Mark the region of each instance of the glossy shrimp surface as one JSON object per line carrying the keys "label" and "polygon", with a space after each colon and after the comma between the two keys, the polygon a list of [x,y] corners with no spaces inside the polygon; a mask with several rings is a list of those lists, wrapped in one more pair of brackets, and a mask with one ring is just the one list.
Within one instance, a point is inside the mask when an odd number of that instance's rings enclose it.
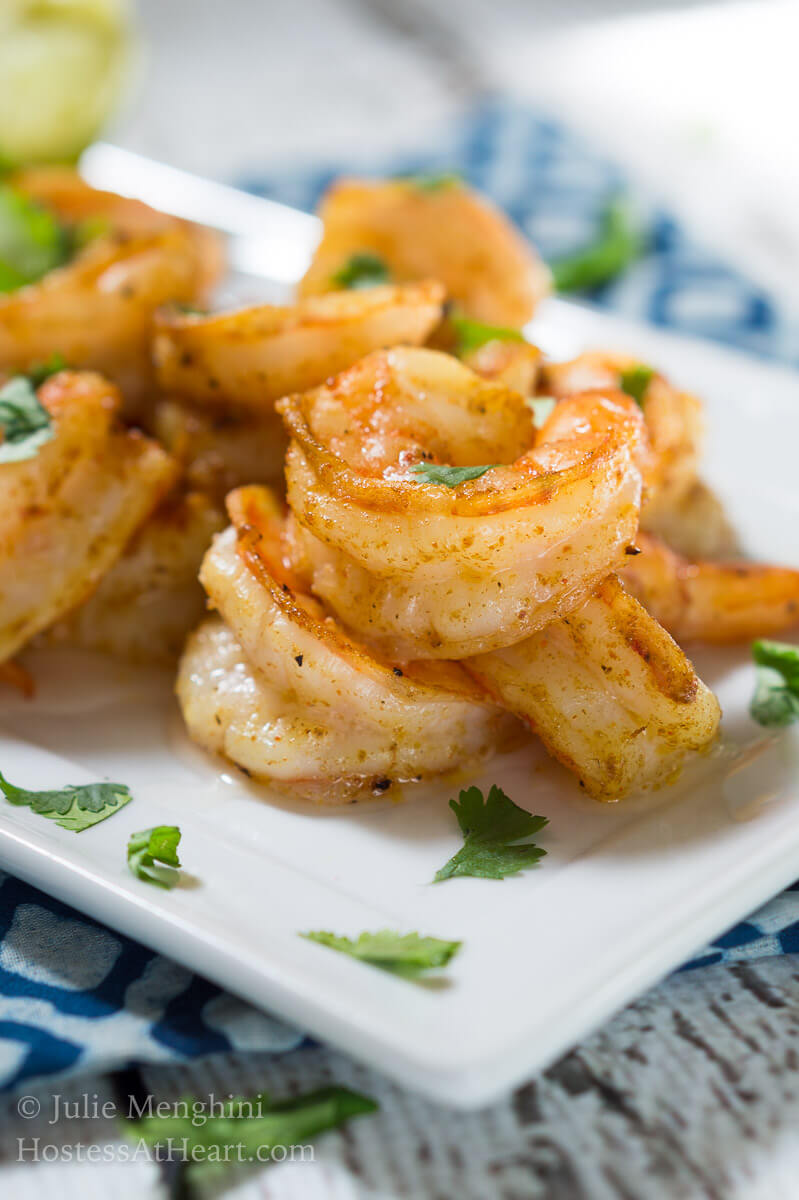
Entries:
{"label": "glossy shrimp surface", "polygon": [[152,424],[154,433],[170,453],[180,462],[188,485],[222,502],[229,491],[245,483],[272,484],[282,491],[285,455],[288,442],[282,421],[273,409],[258,413],[236,411],[227,406],[215,409],[176,399],[161,399],[155,405]]}
{"label": "glossy shrimp surface", "polygon": [[653,617],[611,576],[582,608],[512,647],[465,661],[465,665],[496,699],[527,722],[553,756],[576,774],[588,794],[602,801],[615,801],[635,791],[666,783],[675,777],[686,757],[707,747],[715,737],[721,713],[716,698],[697,676],[686,656]]}
{"label": "glossy shrimp surface", "polygon": [[462,362],[477,374],[493,382],[500,383],[516,391],[524,397],[532,396],[536,389],[541,367],[541,350],[527,342],[512,340],[494,339],[487,342],[474,351],[462,357]]}
{"label": "glossy shrimp surface", "polygon": [[397,286],[385,286],[308,298],[289,306],[258,306],[227,313],[204,315],[168,310],[158,314],[155,325],[154,349],[159,385],[166,394],[190,399],[194,404],[260,415],[272,411],[276,398],[316,386],[375,349],[386,346],[422,344],[441,316],[445,292],[440,284],[431,281]]}
{"label": "glossy shrimp surface", "polygon": [[320,210],[325,232],[299,290],[302,296],[332,291],[341,286],[337,277],[355,254],[374,254],[384,263],[393,282],[402,282],[431,278],[441,281],[449,297],[467,314],[481,321],[519,328],[530,319],[540,299],[549,291],[550,274],[531,246],[492,204],[456,180],[436,187],[421,186],[412,180],[339,180],[324,197]]}
{"label": "glossy shrimp surface", "polygon": [[742,561],[692,561],[677,554],[660,539],[641,533],[635,542],[641,553],[630,558],[622,574],[628,588],[671,634],[681,642],[694,639],[714,643],[729,643],[773,635],[799,624],[799,570]]}
{"label": "glossy shrimp surface", "polygon": [[159,213],[140,203],[90,188],[72,171],[54,168],[29,171],[11,178],[13,186],[44,205],[66,224],[98,218],[107,227],[64,265],[52,271],[37,282],[0,295],[0,368],[22,371],[59,353],[70,366],[97,369],[122,387],[131,415],[138,415],[154,382],[150,354],[150,329],[153,311],[167,300],[194,301],[202,297],[219,272],[221,261],[215,239],[207,232]]}
{"label": "glossy shrimp surface", "polygon": [[[701,406],[697,398],[674,387],[654,370],[640,397],[651,453],[646,474],[641,518],[643,527],[658,521],[660,514],[676,506],[695,482],[704,433]],[[541,370],[539,386],[542,392],[560,398],[589,390],[621,387],[624,374],[638,366],[638,360],[627,356],[587,352],[571,362],[546,364]]]}
{"label": "glossy shrimp surface", "polygon": [[205,611],[205,596],[198,579],[199,566],[214,534],[225,525],[223,510],[206,495],[198,492],[178,493],[168,496],[143,524],[88,599],[49,630],[46,640],[78,646],[138,662],[171,664],[177,660],[189,631]]}
{"label": "glossy shrimp surface", "polygon": [[485,756],[515,733],[515,722],[490,702],[483,691],[455,664],[392,666],[350,639],[286,567],[279,508],[266,488],[246,488],[232,494],[229,506],[234,526],[216,539],[204,562],[200,578],[225,624],[216,619],[204,623],[189,641],[179,672],[177,691],[190,734],[201,745],[228,758],[256,778],[270,781],[300,796],[325,803],[340,803],[384,792],[398,782],[426,778]]}
{"label": "glossy shrimp surface", "polygon": [[121,401],[118,390],[95,373],[64,371],[48,380],[39,390],[39,399],[53,421],[53,435],[31,459],[0,464],[0,662],[14,655],[28,640],[85,599],[120,556],[130,538],[176,479],[177,465],[156,443],[134,432],[124,432],[115,424]]}
{"label": "glossy shrimp surface", "polygon": [[[640,411],[620,392],[594,401],[596,425],[535,446],[530,413],[519,394],[481,379],[451,357],[434,351],[399,349],[372,355],[324,387],[278,402],[292,440],[287,457],[288,495],[312,574],[312,588],[349,627],[394,658],[456,658],[510,644],[578,605],[622,558],[637,527],[641,476],[635,460],[642,433]],[[418,473],[422,464],[441,463],[459,467],[498,464],[475,478],[451,487]]]}

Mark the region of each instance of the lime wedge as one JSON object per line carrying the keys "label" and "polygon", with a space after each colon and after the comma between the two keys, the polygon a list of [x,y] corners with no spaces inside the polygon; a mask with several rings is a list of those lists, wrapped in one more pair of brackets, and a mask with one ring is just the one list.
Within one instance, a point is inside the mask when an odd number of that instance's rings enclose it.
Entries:
{"label": "lime wedge", "polygon": [[128,0],[2,0],[0,7],[0,162],[6,166],[73,160],[96,135],[112,111],[125,81],[133,38]]}

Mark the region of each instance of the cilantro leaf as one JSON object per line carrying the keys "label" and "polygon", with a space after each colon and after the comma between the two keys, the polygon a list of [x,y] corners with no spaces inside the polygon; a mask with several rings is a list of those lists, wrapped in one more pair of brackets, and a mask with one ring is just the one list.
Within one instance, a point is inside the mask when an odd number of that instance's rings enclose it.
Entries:
{"label": "cilantro leaf", "polygon": [[32,364],[26,371],[26,376],[33,387],[38,389],[48,378],[62,370],[66,369],[67,364],[61,353],[55,352],[46,360]]}
{"label": "cilantro leaf", "polygon": [[9,292],[40,279],[50,271],[66,262],[71,252],[70,239],[66,230],[47,209],[8,185],[0,185],[0,293]]}
{"label": "cilantro leaf", "polygon": [[0,789],[8,802],[16,806],[28,806],[35,813],[56,821],[59,826],[77,833],[95,825],[117,812],[133,799],[127,785],[101,782],[84,785],[69,785],[57,790],[32,791],[12,785],[0,773]]}
{"label": "cilantro leaf", "polygon": [[175,826],[158,826],[132,834],[127,845],[127,860],[129,869],[133,875],[141,880],[168,889],[174,888],[179,880],[179,869],[181,865],[177,855],[177,847],[181,838],[181,830]]}
{"label": "cilantro leaf", "polygon": [[441,881],[457,875],[467,875],[500,879],[535,865],[546,851],[530,842],[519,844],[521,839],[529,837],[549,823],[547,818],[533,815],[515,805],[500,787],[493,785],[485,800],[479,787],[473,786],[460,792],[459,800],[450,799],[450,806],[454,811],[464,836],[464,846],[435,874],[434,881]]}
{"label": "cilantro leaf", "polygon": [[571,255],[567,255],[550,264],[555,288],[559,293],[594,289],[611,281],[626,270],[645,250],[645,239],[638,230],[633,227],[625,205],[618,199],[607,205],[600,217],[599,235],[594,243]]}
{"label": "cilantro leaf", "polygon": [[375,966],[408,978],[413,978],[426,970],[445,966],[458,951],[462,943],[458,941],[447,941],[433,937],[422,937],[417,932],[403,935],[386,928],[374,933],[364,932],[355,940],[326,931],[312,931],[301,934],[301,936]]}
{"label": "cilantro leaf", "polygon": [[643,400],[648,387],[655,375],[654,369],[648,365],[639,363],[621,372],[620,377],[620,386],[621,390],[632,397],[640,407],[643,407]]}
{"label": "cilantro leaf", "polygon": [[94,240],[107,235],[112,231],[113,227],[111,222],[107,217],[97,214],[83,219],[72,226],[69,232],[70,247],[73,252],[82,249]]}
{"label": "cilantro leaf", "polygon": [[8,381],[0,390],[0,433],[2,437],[0,444],[0,463],[21,461],[35,456],[41,446],[54,436],[50,415],[39,400],[34,387],[28,377],[18,376]]}
{"label": "cilantro leaf", "polygon": [[461,176],[455,171],[440,171],[438,172],[421,172],[417,174],[401,177],[401,180],[424,192],[434,192],[453,187],[459,187],[462,183]]}
{"label": "cilantro leaf", "polygon": [[171,1106],[168,1115],[146,1114],[124,1124],[125,1133],[134,1141],[143,1140],[150,1148],[180,1146],[188,1169],[194,1172],[209,1164],[241,1160],[234,1157],[237,1151],[247,1159],[273,1148],[299,1145],[323,1131],[335,1128],[351,1118],[377,1111],[378,1105],[368,1097],[342,1087],[332,1086],[276,1103],[263,1092],[253,1097],[233,1097],[223,1103],[221,1114],[216,1100],[212,1111],[206,1098],[184,1097]]}
{"label": "cilantro leaf", "polygon": [[423,461],[413,464],[409,469],[411,473],[421,478],[424,482],[454,488],[465,482],[479,478],[487,472],[502,464],[490,464],[482,466],[457,467],[431,463]]}
{"label": "cilantro leaf", "polygon": [[371,252],[360,252],[353,254],[350,258],[332,277],[332,282],[338,287],[345,289],[356,289],[372,287],[390,282],[390,275],[387,265],[383,259]]}
{"label": "cilantro leaf", "polygon": [[526,398],[525,402],[526,406],[530,409],[533,415],[533,424],[536,429],[542,428],[557,405],[558,402],[556,398],[551,396],[536,396]]}
{"label": "cilantro leaf", "polygon": [[753,658],[757,666],[757,681],[755,694],[750,706],[750,714],[760,725],[777,727],[791,724],[799,720],[799,648],[789,644],[763,639],[753,643],[752,650]]}
{"label": "cilantro leaf", "polygon": [[509,327],[495,326],[488,324],[463,316],[452,316],[451,321],[456,337],[455,352],[457,356],[462,357],[471,353],[487,343],[496,340],[522,342],[526,341],[520,331]]}

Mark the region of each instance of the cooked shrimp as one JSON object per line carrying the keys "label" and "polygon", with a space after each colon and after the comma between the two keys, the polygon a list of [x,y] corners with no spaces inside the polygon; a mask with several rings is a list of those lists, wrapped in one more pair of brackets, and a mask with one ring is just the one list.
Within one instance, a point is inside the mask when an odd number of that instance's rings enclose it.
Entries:
{"label": "cooked shrimp", "polygon": [[[696,397],[675,388],[661,375],[652,370],[651,377],[642,376],[640,401],[652,453],[646,477],[641,519],[644,527],[677,504],[695,482],[704,431],[700,404]],[[543,393],[560,398],[593,389],[620,388],[625,375],[641,365],[632,357],[601,353],[587,353],[570,362],[544,365],[541,372],[540,388]]]}
{"label": "cooked shrimp", "polygon": [[[580,604],[623,556],[637,528],[641,476],[634,462],[643,433],[641,413],[631,399],[618,392],[592,399],[594,425],[531,448],[534,433],[528,408],[519,394],[481,379],[453,358],[435,351],[398,349],[372,355],[321,388],[278,402],[292,439],[287,459],[288,496],[312,570],[312,588],[348,626],[393,658],[457,658],[513,643]],[[453,487],[429,481],[416,469],[426,463],[485,466],[481,476]]]}
{"label": "cooked shrimp", "polygon": [[73,644],[139,662],[176,662],[188,633],[205,611],[205,596],[198,579],[199,566],[213,536],[225,526],[223,510],[202,493],[171,494],[136,533],[89,599],[50,629],[46,635],[49,641]]}
{"label": "cooked shrimp", "polygon": [[332,291],[341,285],[336,278],[355,254],[375,254],[385,265],[392,280],[400,282],[430,278],[441,280],[449,295],[468,315],[486,322],[518,328],[525,324],[550,286],[550,274],[533,249],[494,206],[458,181],[427,188],[412,180],[375,181],[339,180],[326,195],[319,210],[325,230],[310,268],[298,287],[301,296]]}
{"label": "cooked shrimp", "polygon": [[671,634],[680,641],[695,639],[716,643],[728,643],[773,635],[799,623],[799,570],[742,561],[732,562],[689,561],[677,554],[657,538],[640,533],[636,541],[641,554],[630,558],[622,576],[628,588]]}
{"label": "cooked shrimp", "polygon": [[483,757],[516,732],[516,723],[488,701],[482,689],[454,664],[390,666],[350,639],[285,568],[278,506],[266,488],[246,488],[232,494],[230,506],[234,527],[218,537],[202,565],[201,580],[226,624],[207,620],[189,641],[178,675],[177,691],[191,737],[206,748],[223,755],[250,774],[320,803],[336,804],[387,791],[395,783],[429,777]]}
{"label": "cooked shrimp", "polygon": [[687,755],[704,749],[714,738],[720,718],[719,702],[697,676],[680,648],[643,607],[610,576],[582,608],[512,647],[465,661],[464,665],[498,701],[529,723],[552,755],[577,775],[588,794],[605,802],[621,799],[632,791],[649,788],[672,780]]}
{"label": "cooked shrimp", "polygon": [[740,551],[738,538],[719,497],[702,479],[697,478],[682,495],[667,506],[659,506],[656,512],[648,512],[645,523],[646,531],[660,538],[679,554],[692,559],[716,559],[736,557]]}
{"label": "cooked shrimp", "polygon": [[281,420],[273,410],[252,414],[199,407],[179,401],[166,400],[156,403],[153,421],[153,432],[170,452],[182,463],[188,485],[223,501],[229,490],[246,483],[270,483],[282,489],[285,454],[288,441]]}
{"label": "cooked shrimp", "polygon": [[40,402],[53,419],[54,435],[31,459],[0,464],[0,663],[14,655],[28,640],[85,599],[119,557],[130,538],[175,480],[178,465],[155,443],[134,432],[118,432],[115,420],[121,401],[117,389],[95,373],[65,371],[52,377],[38,391]]}
{"label": "cooked shrimp", "polygon": [[510,387],[526,398],[534,394],[541,366],[541,350],[525,341],[494,339],[485,343],[474,351],[461,357],[464,364],[483,378]]}
{"label": "cooked shrimp", "polygon": [[205,316],[168,310],[156,316],[154,349],[159,385],[166,394],[190,399],[193,404],[263,415],[280,396],[314,387],[375,349],[391,345],[422,344],[441,316],[445,291],[440,284],[431,281],[400,286],[384,286],[305,299],[292,306],[261,306]]}
{"label": "cooked shrimp", "polygon": [[12,177],[12,185],[46,206],[67,225],[95,217],[108,222],[108,231],[99,234],[63,266],[48,273],[40,281],[0,295],[0,368],[23,370],[58,353],[70,366],[94,368],[104,373],[122,388],[131,415],[139,415],[153,381],[149,344],[151,319],[155,308],[169,300],[192,301],[201,298],[218,273],[219,253],[212,235],[133,201],[88,187],[73,171],[41,168]]}

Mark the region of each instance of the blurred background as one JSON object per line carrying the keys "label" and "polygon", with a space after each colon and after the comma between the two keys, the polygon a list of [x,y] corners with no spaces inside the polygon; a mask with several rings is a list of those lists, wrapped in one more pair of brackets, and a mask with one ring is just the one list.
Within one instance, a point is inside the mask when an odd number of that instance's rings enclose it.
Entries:
{"label": "blurred background", "polygon": [[[446,157],[447,127],[488,97],[498,98],[582,137],[592,153],[617,167],[624,190],[662,207],[699,244],[741,272],[783,313],[799,313],[799,160],[795,127],[799,96],[795,58],[799,34],[799,0],[448,0],[171,0],[0,0],[0,162],[72,156],[98,131],[132,149],[198,173],[280,192],[289,175],[318,164],[390,167],[427,143]],[[498,167],[491,178],[474,178],[523,222],[532,214],[501,178],[513,169],[520,180],[525,148],[508,144],[490,148]],[[510,122],[494,139],[529,138]],[[313,189],[295,189],[294,202],[313,203]],[[583,151],[569,154],[569,172],[587,161]],[[527,171],[530,192],[541,186],[542,172]],[[549,216],[558,216],[560,205],[548,198]],[[533,222],[526,231],[539,238],[542,228]]]}
{"label": "blurred background", "polygon": [[335,0],[138,0],[135,12],[143,46],[136,80],[114,134],[122,144],[204,174],[240,180],[291,163],[347,158],[355,148],[365,154],[412,147],[480,95],[500,93],[523,100],[581,133],[681,218],[694,235],[721,252],[782,301],[799,310],[799,151],[797,147],[799,8],[795,0],[718,0],[714,3],[639,0]]}

